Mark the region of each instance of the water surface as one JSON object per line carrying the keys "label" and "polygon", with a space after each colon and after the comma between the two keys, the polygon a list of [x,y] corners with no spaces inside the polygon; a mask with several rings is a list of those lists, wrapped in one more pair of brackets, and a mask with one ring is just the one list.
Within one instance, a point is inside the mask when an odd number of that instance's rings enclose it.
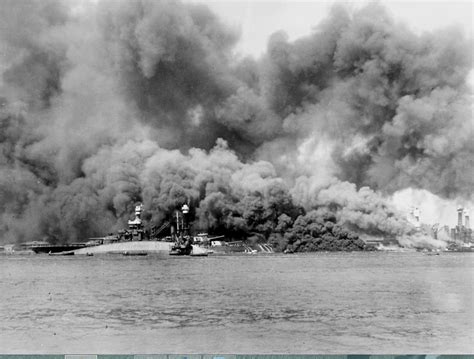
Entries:
{"label": "water surface", "polygon": [[473,283],[474,255],[469,253],[449,253],[438,256],[427,256],[420,253],[324,253],[293,255],[257,255],[196,258],[123,257],[119,255],[54,257],[44,255],[0,256],[0,352],[5,353],[321,353],[470,353],[474,351],[474,334]]}

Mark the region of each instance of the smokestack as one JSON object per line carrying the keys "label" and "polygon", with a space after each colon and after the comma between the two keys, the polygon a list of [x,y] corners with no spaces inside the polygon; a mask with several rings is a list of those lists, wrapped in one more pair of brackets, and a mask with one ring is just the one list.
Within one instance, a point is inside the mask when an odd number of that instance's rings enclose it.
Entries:
{"label": "smokestack", "polygon": [[419,223],[420,217],[420,210],[416,207],[413,212],[414,218],[415,216],[416,223]]}
{"label": "smokestack", "polygon": [[470,227],[469,214],[468,210],[466,210],[464,211],[465,221],[465,225],[466,229],[469,229]]}
{"label": "smokestack", "polygon": [[458,227],[460,228],[462,227],[462,223],[463,211],[464,211],[462,207],[460,207],[457,209],[458,215]]}
{"label": "smokestack", "polygon": [[413,208],[413,206],[410,214],[412,216],[410,221],[414,224],[415,228],[420,228],[420,209],[417,207]]}

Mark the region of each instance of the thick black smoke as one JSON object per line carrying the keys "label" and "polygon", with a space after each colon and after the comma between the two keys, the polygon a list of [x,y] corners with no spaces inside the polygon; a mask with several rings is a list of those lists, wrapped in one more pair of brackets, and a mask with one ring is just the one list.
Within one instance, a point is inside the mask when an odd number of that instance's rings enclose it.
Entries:
{"label": "thick black smoke", "polygon": [[458,30],[452,28],[418,37],[392,20],[379,5],[370,5],[350,16],[341,8],[334,9],[330,21],[322,24],[312,36],[290,43],[278,36],[270,46],[270,54],[278,54],[267,59],[272,67],[278,66],[277,82],[274,80],[271,103],[277,103],[285,117],[283,127],[290,137],[296,137],[303,151],[301,162],[311,162],[321,143],[330,148],[332,171],[337,178],[388,193],[407,187],[425,188],[443,197],[470,196],[474,178],[467,172],[472,166],[473,141],[472,136],[471,98],[466,85],[466,78],[472,66],[470,44]]}
{"label": "thick black smoke", "polygon": [[1,1],[0,64],[0,236],[4,242],[44,239],[61,242],[82,240],[90,236],[99,235],[124,227],[136,202],[144,202],[146,219],[151,225],[160,225],[183,201],[191,204],[195,228],[239,236],[257,234],[263,238],[286,234],[286,244],[296,251],[297,237],[310,235],[300,230],[306,222],[314,238],[351,238],[349,231],[374,236],[407,236],[412,228],[384,197],[406,187],[427,189],[438,196],[471,200],[473,157],[471,94],[465,80],[472,67],[469,40],[455,28],[418,36],[391,19],[380,5],[370,5],[353,13],[338,5],[311,35],[290,43],[283,32],[272,35],[263,59],[237,59],[232,54],[239,35],[220,21],[206,6],[168,1],[102,1],[91,3],[44,0]]}

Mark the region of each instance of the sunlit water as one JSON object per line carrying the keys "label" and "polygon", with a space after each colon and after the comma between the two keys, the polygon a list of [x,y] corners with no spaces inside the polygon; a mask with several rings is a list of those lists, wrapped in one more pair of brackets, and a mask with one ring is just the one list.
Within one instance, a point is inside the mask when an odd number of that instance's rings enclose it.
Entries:
{"label": "sunlit water", "polygon": [[474,351],[474,324],[473,293],[474,253],[449,253],[438,256],[427,256],[420,253],[319,253],[300,255],[258,255],[193,258],[126,257],[122,256],[66,257],[0,255],[0,352],[5,353],[365,353],[469,353]]}

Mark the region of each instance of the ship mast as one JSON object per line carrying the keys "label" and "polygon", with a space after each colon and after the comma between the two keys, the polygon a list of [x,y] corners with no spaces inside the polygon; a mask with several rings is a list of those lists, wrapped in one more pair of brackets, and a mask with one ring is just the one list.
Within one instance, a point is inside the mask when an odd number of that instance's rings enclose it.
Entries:
{"label": "ship mast", "polygon": [[181,208],[181,210],[176,210],[175,214],[176,218],[176,226],[175,243],[172,248],[170,254],[177,255],[189,255],[192,251],[192,239],[189,234],[189,226],[188,222],[189,206],[185,203]]}
{"label": "ship mast", "polygon": [[143,240],[144,238],[144,232],[141,218],[141,214],[143,209],[143,205],[140,203],[139,205],[135,206],[135,217],[133,220],[129,220],[128,222],[129,232],[131,232],[131,236],[132,236],[131,240]]}
{"label": "ship mast", "polygon": [[189,236],[189,228],[188,221],[189,207],[186,203],[181,207],[181,211],[177,210],[176,211],[175,213],[176,217],[176,236],[181,239],[185,236]]}

